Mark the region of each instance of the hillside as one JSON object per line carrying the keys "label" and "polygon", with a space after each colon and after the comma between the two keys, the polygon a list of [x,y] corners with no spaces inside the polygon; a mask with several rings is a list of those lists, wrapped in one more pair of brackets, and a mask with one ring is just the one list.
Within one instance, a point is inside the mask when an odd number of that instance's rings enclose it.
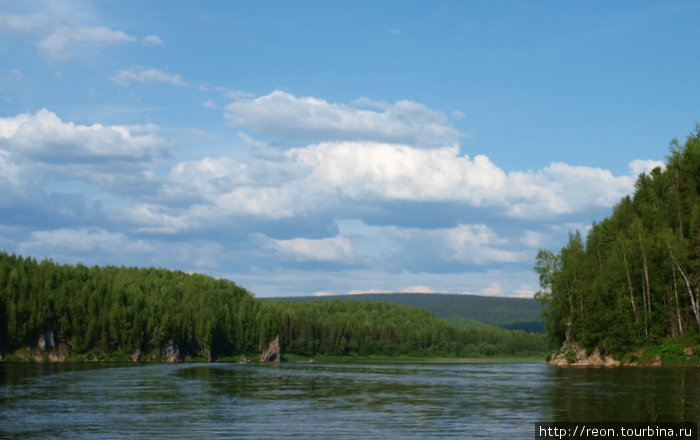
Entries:
{"label": "hillside", "polygon": [[533,299],[523,298],[492,297],[475,295],[445,294],[389,293],[387,294],[368,294],[323,296],[319,297],[311,296],[275,298],[276,300],[293,301],[361,300],[368,301],[385,302],[422,308],[429,311],[439,318],[449,320],[454,324],[457,319],[471,320],[508,329],[520,329],[531,332],[543,332],[544,323],[540,316],[541,305]]}
{"label": "hillside", "polygon": [[[569,347],[579,344],[589,351],[599,349],[601,353],[619,356],[635,352],[640,345],[655,344],[671,338],[689,338],[696,341],[700,323],[700,185],[700,124],[695,133],[688,138],[684,146],[674,141],[666,164],[638,177],[633,196],[624,197],[613,210],[611,216],[592,226],[585,240],[578,232],[570,234],[569,241],[558,253],[543,250],[538,254],[536,266],[544,292],[537,294],[545,304],[547,330],[552,339]],[[693,356],[693,350],[689,347],[686,356]]]}
{"label": "hillside", "polygon": [[545,336],[492,328],[466,329],[448,324],[425,310],[387,302],[350,301],[287,302],[256,299],[245,289],[228,280],[164,269],[107,266],[59,265],[50,260],[41,261],[0,251],[0,360],[104,360],[161,361],[233,359],[243,354],[259,353],[269,341],[278,336],[285,354],[308,356],[407,356],[442,357],[520,356],[541,355],[549,349]]}

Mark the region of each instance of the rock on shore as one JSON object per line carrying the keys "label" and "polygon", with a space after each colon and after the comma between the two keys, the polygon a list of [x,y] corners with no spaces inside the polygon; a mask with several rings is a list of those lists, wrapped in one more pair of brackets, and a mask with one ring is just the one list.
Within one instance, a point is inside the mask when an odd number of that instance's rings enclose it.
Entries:
{"label": "rock on shore", "polygon": [[263,353],[260,359],[260,362],[281,362],[281,350],[279,340],[279,336],[277,336],[269,345],[267,349]]}
{"label": "rock on shore", "polygon": [[557,366],[590,367],[608,367],[631,366],[662,366],[662,361],[659,355],[651,360],[640,361],[644,354],[642,350],[630,354],[626,358],[625,362],[615,359],[610,355],[602,354],[597,347],[588,355],[587,350],[576,342],[566,342],[559,351],[552,355],[548,363]]}
{"label": "rock on shore", "polygon": [[589,367],[593,366],[610,367],[614,367],[622,365],[620,361],[613,358],[612,356],[601,354],[599,349],[595,348],[591,354],[588,354],[586,349],[575,342],[571,343],[565,343],[563,347],[556,353],[552,357],[548,363],[557,366],[576,366]]}

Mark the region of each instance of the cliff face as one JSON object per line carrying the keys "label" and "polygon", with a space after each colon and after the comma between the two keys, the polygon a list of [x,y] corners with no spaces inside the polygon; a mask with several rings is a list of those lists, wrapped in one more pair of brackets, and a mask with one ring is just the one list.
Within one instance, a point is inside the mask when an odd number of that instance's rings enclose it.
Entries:
{"label": "cliff face", "polygon": [[36,346],[32,347],[27,347],[16,352],[21,357],[27,359],[32,359],[37,362],[49,361],[50,362],[63,362],[68,358],[71,352],[69,344],[65,342],[56,340],[52,330],[48,330],[39,336]]}
{"label": "cliff face", "polygon": [[[17,359],[21,361],[48,362],[58,362],[82,360],[89,361],[110,361],[110,355],[103,352],[98,352],[85,354],[73,352],[70,340],[63,340],[56,337],[54,331],[50,329],[41,333],[34,344],[20,348],[11,353],[13,359]],[[201,353],[209,362],[213,361],[210,348],[206,347],[200,350],[198,343],[192,338],[183,350],[172,340],[162,344],[160,348],[149,353],[144,353],[138,348],[130,354],[128,359],[134,362],[163,362],[174,363],[181,362],[188,357],[193,357]],[[0,352],[0,362],[5,361],[6,355]],[[117,361],[124,361],[122,355],[118,354]]]}

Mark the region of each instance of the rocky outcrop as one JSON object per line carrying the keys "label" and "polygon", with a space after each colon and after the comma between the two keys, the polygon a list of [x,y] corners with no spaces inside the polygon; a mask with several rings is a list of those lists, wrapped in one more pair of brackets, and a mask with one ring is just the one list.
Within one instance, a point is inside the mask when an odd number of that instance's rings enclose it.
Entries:
{"label": "rocky outcrop", "polygon": [[50,362],[62,362],[66,360],[69,356],[71,351],[70,347],[64,343],[59,343],[56,347],[48,351],[48,358]]}
{"label": "rocky outcrop", "polygon": [[279,340],[279,336],[277,336],[269,345],[267,349],[263,353],[260,359],[260,362],[281,362],[281,350]]}
{"label": "rocky outcrop", "polygon": [[140,349],[136,349],[131,355],[131,361],[136,363],[141,362],[142,353]]}
{"label": "rocky outcrop", "polygon": [[548,363],[558,366],[604,367],[614,367],[622,365],[620,361],[615,359],[611,356],[602,354],[598,348],[595,348],[591,354],[589,355],[584,347],[580,346],[577,342],[571,342],[567,341],[561,349],[551,357]]}
{"label": "rocky outcrop", "polygon": [[[589,355],[586,349],[575,342],[566,342],[559,351],[552,355],[548,363],[557,366],[590,367],[607,367],[630,366],[662,366],[662,360],[660,356],[649,359],[644,357],[644,351],[640,350],[631,353],[626,356],[624,362],[613,358],[611,355],[605,355],[600,352],[599,348],[595,348]],[[687,358],[688,352],[686,349],[685,353]]]}
{"label": "rocky outcrop", "polygon": [[180,351],[178,347],[174,343],[171,339],[168,343],[162,345],[160,350],[159,355],[165,362],[172,363],[176,363],[181,361]]}
{"label": "rocky outcrop", "polygon": [[54,334],[52,330],[48,330],[43,334],[39,337],[37,345],[42,353],[47,353],[51,349],[55,347]]}
{"label": "rocky outcrop", "polygon": [[32,348],[27,347],[24,351],[26,357],[29,357],[38,362],[46,361],[53,362],[63,362],[69,357],[71,350],[69,343],[65,342],[57,342],[53,330],[49,329],[39,336],[36,347]]}

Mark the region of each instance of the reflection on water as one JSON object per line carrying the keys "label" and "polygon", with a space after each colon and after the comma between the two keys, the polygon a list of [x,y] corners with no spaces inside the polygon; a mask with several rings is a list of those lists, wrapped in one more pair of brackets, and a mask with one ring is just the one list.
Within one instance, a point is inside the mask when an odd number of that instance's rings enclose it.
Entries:
{"label": "reflection on water", "polygon": [[700,371],[696,368],[656,367],[638,367],[606,369],[598,368],[589,369],[569,368],[552,370],[553,386],[551,390],[549,406],[553,409],[552,421],[602,421],[697,421],[700,417]]}
{"label": "reflection on water", "polygon": [[116,438],[220,438],[318,437],[323,438],[534,438],[534,421],[696,421],[700,412],[700,374],[698,370],[677,368],[561,369],[538,363],[398,363],[358,364],[290,363],[278,365],[202,364],[119,366],[104,368],[83,364],[75,367],[32,365],[0,364],[0,435],[21,438]]}

